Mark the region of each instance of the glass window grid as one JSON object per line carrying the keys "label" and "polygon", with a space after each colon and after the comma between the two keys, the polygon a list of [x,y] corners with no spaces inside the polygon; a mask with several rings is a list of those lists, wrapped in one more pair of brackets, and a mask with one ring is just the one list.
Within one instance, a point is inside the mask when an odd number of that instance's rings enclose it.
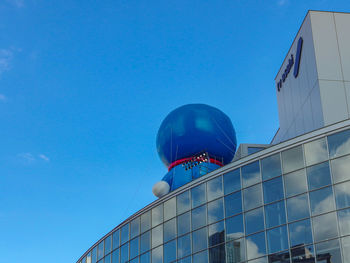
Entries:
{"label": "glass window grid", "polygon": [[[327,142],[328,136],[325,136],[326,140],[327,149],[328,157],[328,161],[333,160],[344,157],[350,155],[350,154],[346,154],[339,156],[337,156],[331,159],[329,158],[328,141]],[[312,165],[306,166],[305,153],[304,144],[302,144],[303,151],[304,167],[300,169],[304,169],[307,167],[316,165],[321,163],[325,161],[321,161],[317,163],[313,163]],[[331,163],[330,166],[331,174],[332,184],[331,182],[332,187],[339,184],[350,181],[350,178],[344,181],[334,183],[332,169]],[[341,234],[339,230],[339,221],[337,225],[337,228],[339,233],[338,237],[324,240],[315,243],[314,238],[315,237],[312,237],[314,245],[325,241],[330,240],[338,239]],[[113,242],[113,238],[112,241],[112,247],[111,252],[105,255],[104,256],[100,261],[104,259],[104,257],[108,256],[109,255],[114,251],[120,248],[120,243],[118,246],[114,246]],[[316,215],[318,217],[325,214],[331,213],[335,211],[340,211],[348,208],[349,207],[345,207],[340,209],[335,208],[334,210],[323,213]],[[235,192],[240,191],[241,191],[246,188],[242,187],[242,176],[240,171],[241,189],[238,190],[228,194],[224,194],[220,196],[224,197]],[[314,189],[310,191],[308,185],[307,186],[307,192],[308,198],[310,192],[311,192],[328,187],[329,187],[329,185]],[[289,199],[292,197],[288,197],[280,200],[269,203],[264,203],[263,201],[263,207],[268,204],[272,204],[280,201]],[[267,229],[271,229],[285,225],[285,224],[273,227],[274,228],[266,228],[266,221],[265,223],[264,221],[265,227],[265,241],[266,239],[266,231]],[[112,234],[117,231],[119,231],[119,240],[120,238],[120,231],[121,227],[112,232]],[[308,218],[302,218],[304,219],[299,219],[292,222],[293,223],[307,219]],[[91,253],[92,250],[95,249],[97,250],[97,245],[95,246],[90,250],[87,252]],[[277,176],[273,177],[266,180],[262,180],[263,182],[266,181],[271,180],[274,178],[279,177]],[[309,210],[311,213],[310,203],[310,199],[309,197],[308,199]],[[129,238],[127,242],[128,244],[130,241],[130,228],[129,230]],[[96,254],[96,259],[92,259],[92,262],[97,262],[97,256]],[[313,221],[310,219],[316,216],[312,216],[308,217],[311,221],[311,225]],[[283,179],[283,189],[285,193],[284,181]],[[289,173],[284,173],[282,170],[282,176]],[[230,216],[231,217],[239,215],[240,213]],[[150,250],[148,251],[143,253],[142,255],[145,254],[150,252]],[[208,203],[207,196],[206,194],[206,204]],[[243,206],[243,214],[246,212]],[[261,163],[259,159],[260,170],[261,168]],[[306,192],[295,195],[296,196],[300,195],[305,193]],[[134,237],[140,237],[140,232],[139,234]],[[250,235],[246,236],[245,234],[243,238],[251,236]],[[242,165],[241,167],[235,168],[241,170]],[[281,165],[283,165],[282,163],[283,161],[281,157],[281,159]],[[338,215],[336,212],[336,217],[338,220]],[[224,215],[224,219],[229,218]],[[132,221],[128,221],[124,225],[129,223]],[[192,227],[190,227],[191,229],[191,233],[193,232]],[[281,155],[282,150],[278,153]],[[288,241],[289,239],[289,231],[288,232]],[[218,177],[223,175],[223,174],[216,176]],[[206,182],[202,182],[202,184],[206,184]],[[288,230],[290,222],[286,225],[288,225]],[[151,229],[155,228],[152,225]],[[210,180],[214,179],[216,178],[210,178]],[[264,158],[268,157],[269,156],[264,156]],[[145,213],[149,212],[150,211],[145,211]],[[244,220],[243,219],[243,224],[245,224]],[[333,197],[334,195],[334,189],[333,191]],[[243,201],[243,195],[242,197],[242,203]],[[163,222],[159,224],[163,224],[165,222]],[[345,235],[341,237],[344,237],[348,235]],[[221,181],[223,182],[223,177]],[[225,203],[224,205],[223,203],[224,207],[225,209]],[[196,254],[200,252],[201,251],[197,252],[196,253]],[[163,213],[164,213],[164,209],[163,208]],[[142,256],[138,255],[137,257]],[[226,173],[228,172],[230,171],[226,171]],[[314,231],[313,229],[312,227],[312,231]],[[104,242],[104,240],[100,242]],[[341,247],[341,243],[340,241],[340,245]],[[129,245],[129,249],[130,251],[130,247]],[[213,201],[216,200],[215,198]],[[286,201],[285,204],[286,206]],[[193,210],[192,208],[191,211]],[[286,212],[287,214],[287,209]],[[152,223],[152,218],[151,221]],[[169,242],[171,241],[166,241]],[[164,214],[163,215],[164,218]],[[264,220],[265,221],[265,217]]]}

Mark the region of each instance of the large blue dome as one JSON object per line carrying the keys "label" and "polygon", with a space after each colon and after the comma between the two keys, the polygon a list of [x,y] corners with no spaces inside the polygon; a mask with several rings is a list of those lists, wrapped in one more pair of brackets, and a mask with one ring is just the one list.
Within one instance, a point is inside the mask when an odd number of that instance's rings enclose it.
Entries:
{"label": "large blue dome", "polygon": [[175,161],[184,158],[190,157],[200,152],[205,151],[210,155],[222,159],[223,164],[227,164],[233,159],[237,144],[235,130],[228,116],[218,109],[204,104],[190,104],[179,107],[168,114],[168,115],[163,121],[158,131],[156,143],[158,153],[163,163],[168,166]]}

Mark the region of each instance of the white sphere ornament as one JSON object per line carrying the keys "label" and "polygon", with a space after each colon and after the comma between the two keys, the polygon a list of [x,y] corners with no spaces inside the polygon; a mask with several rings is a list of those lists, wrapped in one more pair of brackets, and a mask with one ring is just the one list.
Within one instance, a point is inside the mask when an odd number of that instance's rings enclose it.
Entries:
{"label": "white sphere ornament", "polygon": [[160,181],[153,185],[152,191],[155,196],[159,198],[169,193],[170,189],[170,185],[165,181]]}

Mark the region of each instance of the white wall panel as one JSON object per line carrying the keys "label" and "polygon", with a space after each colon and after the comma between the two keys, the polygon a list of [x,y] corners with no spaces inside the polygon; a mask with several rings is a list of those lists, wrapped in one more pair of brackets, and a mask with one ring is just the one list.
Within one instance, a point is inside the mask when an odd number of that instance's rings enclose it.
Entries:
{"label": "white wall panel", "polygon": [[338,40],[339,50],[344,80],[350,81],[350,14],[334,13],[336,29]]}
{"label": "white wall panel", "polygon": [[317,81],[316,83],[310,94],[311,106],[312,110],[312,114],[314,125],[314,129],[317,129],[323,127],[324,123],[323,117],[323,113],[321,100],[319,87],[319,83]]}

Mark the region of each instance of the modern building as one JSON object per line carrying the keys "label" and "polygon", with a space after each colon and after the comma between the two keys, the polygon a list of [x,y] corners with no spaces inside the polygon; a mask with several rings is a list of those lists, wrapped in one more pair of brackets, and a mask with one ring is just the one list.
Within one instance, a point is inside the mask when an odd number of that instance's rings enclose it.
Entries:
{"label": "modern building", "polygon": [[127,219],[103,237],[82,255],[76,263],[117,263],[122,262],[139,263],[190,263],[231,263],[235,262],[258,263],[274,262],[303,263],[350,263],[350,32],[350,14],[344,13],[309,11],[276,77],[276,88],[280,127],[270,145],[241,144],[233,161],[200,177],[166,194]]}

